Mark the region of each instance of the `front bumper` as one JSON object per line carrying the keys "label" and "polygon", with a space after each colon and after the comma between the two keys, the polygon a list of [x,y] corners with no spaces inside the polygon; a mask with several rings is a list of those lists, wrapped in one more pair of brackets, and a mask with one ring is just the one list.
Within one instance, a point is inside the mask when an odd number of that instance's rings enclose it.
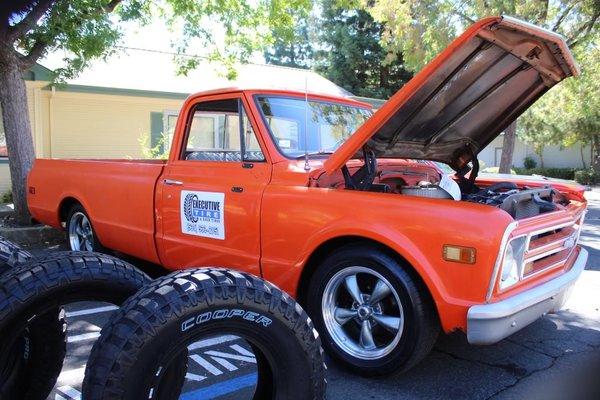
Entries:
{"label": "front bumper", "polygon": [[493,344],[505,338],[523,328],[547,313],[559,310],[564,304],[570,293],[571,288],[584,269],[588,258],[588,252],[581,247],[577,258],[569,271],[550,281],[506,299],[495,303],[476,305],[469,308],[467,319],[467,336],[469,343],[479,345]]}

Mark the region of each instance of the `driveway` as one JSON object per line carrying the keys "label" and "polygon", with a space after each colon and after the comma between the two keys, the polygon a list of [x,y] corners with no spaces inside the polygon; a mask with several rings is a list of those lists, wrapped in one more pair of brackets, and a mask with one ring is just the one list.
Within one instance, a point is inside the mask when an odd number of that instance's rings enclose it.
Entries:
{"label": "driveway", "polygon": [[[493,346],[477,347],[468,345],[463,334],[442,335],[432,353],[417,367],[402,376],[373,379],[364,379],[341,369],[328,359],[328,398],[333,399],[584,399],[600,398],[600,384],[597,373],[600,369],[600,189],[586,193],[591,205],[580,240],[590,253],[588,264],[565,308],[556,314],[546,316],[507,339]],[[197,343],[190,348],[190,357],[184,399],[248,399],[255,379],[253,357],[247,353],[247,345],[238,338],[220,337]],[[79,303],[69,308],[67,315],[69,323],[68,357],[58,383],[50,399],[55,400],[80,399],[80,385],[88,353],[102,326],[112,311],[112,307],[94,303]]]}

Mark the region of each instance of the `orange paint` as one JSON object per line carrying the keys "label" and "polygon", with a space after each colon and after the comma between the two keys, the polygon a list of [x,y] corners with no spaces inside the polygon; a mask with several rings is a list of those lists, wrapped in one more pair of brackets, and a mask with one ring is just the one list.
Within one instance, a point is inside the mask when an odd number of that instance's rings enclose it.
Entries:
{"label": "orange paint", "polygon": [[[572,259],[502,293],[491,279],[504,232],[513,221],[509,214],[497,208],[468,202],[346,190],[312,185],[310,180],[325,173],[338,173],[338,165],[361,163],[349,159],[389,117],[455,50],[481,30],[497,22],[500,18],[489,18],[479,22],[470,28],[392,98],[328,159],[315,158],[310,161],[310,171],[304,169],[304,160],[287,159],[275,145],[254,99],[255,95],[275,95],[303,99],[305,94],[291,91],[226,89],[194,94],[184,102],[176,127],[169,161],[101,160],[36,160],[28,181],[29,190],[28,201],[32,215],[39,221],[60,229],[66,202],[79,202],[88,213],[101,243],[108,248],[162,265],[171,270],[202,266],[225,266],[261,275],[294,296],[298,295],[301,276],[313,254],[323,245],[342,238],[363,238],[383,245],[400,257],[421,277],[433,297],[444,331],[465,330],[468,306],[485,303],[488,289],[493,284],[492,301],[520,292],[567,270]],[[244,107],[265,158],[263,162],[236,162],[190,161],[180,159],[188,117],[198,103],[220,99],[238,99]],[[221,240],[182,233],[181,190],[224,193],[224,236]],[[560,183],[557,188],[569,197],[572,204],[557,211],[520,221],[512,236],[579,219],[586,206],[581,187]],[[475,250],[463,263],[444,260],[442,247],[449,244]],[[381,165],[388,163],[439,173],[434,164],[402,160],[382,160]],[[366,104],[349,99],[308,93],[309,99],[369,108]],[[477,180],[482,185],[493,183],[494,178]],[[181,186],[167,185],[164,180],[182,182]],[[531,185],[527,180],[517,180],[516,184]]]}

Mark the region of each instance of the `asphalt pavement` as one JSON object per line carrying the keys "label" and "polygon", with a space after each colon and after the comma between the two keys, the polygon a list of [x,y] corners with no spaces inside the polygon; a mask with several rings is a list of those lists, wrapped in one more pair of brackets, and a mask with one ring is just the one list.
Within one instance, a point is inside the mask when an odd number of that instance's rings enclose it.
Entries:
{"label": "asphalt pavement", "polygon": [[[590,256],[586,269],[574,288],[571,298],[560,312],[544,317],[496,345],[478,347],[469,345],[463,334],[442,335],[431,354],[414,369],[400,376],[372,379],[363,378],[340,368],[332,361],[328,359],[328,399],[577,399],[600,399],[600,391],[597,397],[591,397],[590,389],[600,390],[599,374],[600,368],[600,189],[586,193],[589,200],[589,209],[580,242],[588,249]],[[188,371],[183,393],[180,399],[251,399],[256,378],[255,360],[247,343],[237,337],[224,336],[205,339],[189,347]],[[81,399],[80,386],[88,354],[102,326],[114,309],[111,305],[96,303],[76,303],[67,308],[68,332],[68,356],[58,382],[49,400]]]}

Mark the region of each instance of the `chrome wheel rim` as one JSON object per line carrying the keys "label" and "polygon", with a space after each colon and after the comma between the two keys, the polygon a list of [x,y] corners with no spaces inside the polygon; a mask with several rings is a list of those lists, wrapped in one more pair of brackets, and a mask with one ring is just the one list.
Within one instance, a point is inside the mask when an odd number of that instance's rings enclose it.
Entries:
{"label": "chrome wheel rim", "polygon": [[392,352],[399,342],[404,328],[404,317],[403,308],[397,292],[385,277],[372,269],[360,266],[345,267],[330,279],[325,288],[322,300],[322,310],[324,322],[328,332],[338,347],[351,356],[365,360],[374,360],[384,357]]}
{"label": "chrome wheel rim", "polygon": [[76,251],[93,251],[93,245],[94,239],[91,224],[86,215],[81,212],[77,212],[72,215],[69,225],[69,238],[71,250]]}

